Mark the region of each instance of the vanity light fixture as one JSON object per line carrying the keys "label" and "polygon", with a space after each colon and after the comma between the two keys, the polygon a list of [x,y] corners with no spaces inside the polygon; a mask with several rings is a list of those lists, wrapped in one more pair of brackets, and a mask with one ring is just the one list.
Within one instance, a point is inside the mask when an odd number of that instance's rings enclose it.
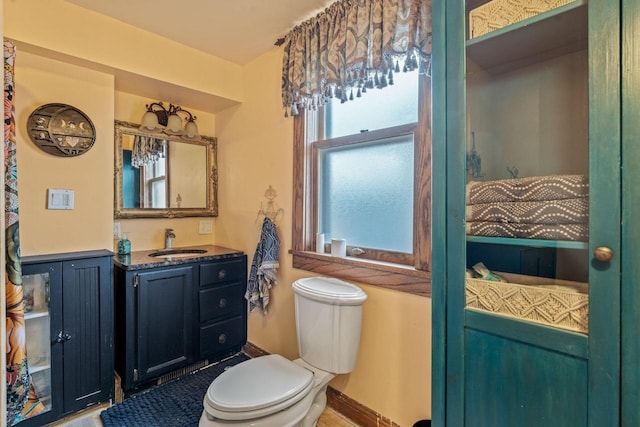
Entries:
{"label": "vanity light fixture", "polygon": [[[171,104],[166,109],[162,102],[155,102],[146,105],[147,110],[143,116],[141,123],[140,130],[151,132],[157,132],[162,131],[169,135],[177,135],[190,140],[199,140],[200,138],[197,125],[194,121],[198,118],[179,106]],[[185,115],[186,123],[183,129],[182,122],[182,118],[178,115],[181,113]]]}

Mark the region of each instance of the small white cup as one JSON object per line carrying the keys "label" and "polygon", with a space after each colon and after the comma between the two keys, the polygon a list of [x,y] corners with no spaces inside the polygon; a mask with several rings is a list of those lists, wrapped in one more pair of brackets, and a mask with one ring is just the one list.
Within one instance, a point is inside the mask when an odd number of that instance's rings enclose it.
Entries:
{"label": "small white cup", "polygon": [[324,248],[325,242],[324,237],[324,233],[316,233],[316,252],[320,253],[324,253]]}
{"label": "small white cup", "polygon": [[344,239],[332,239],[331,242],[331,255],[335,257],[346,257],[346,240]]}

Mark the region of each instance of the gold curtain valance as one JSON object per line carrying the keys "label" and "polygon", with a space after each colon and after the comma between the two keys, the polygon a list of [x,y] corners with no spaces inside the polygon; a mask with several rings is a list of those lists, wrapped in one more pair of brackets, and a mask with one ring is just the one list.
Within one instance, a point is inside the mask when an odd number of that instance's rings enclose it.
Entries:
{"label": "gold curtain valance", "polygon": [[340,0],[315,17],[294,28],[284,39],[282,94],[285,113],[298,114],[299,107],[313,109],[325,104],[327,97],[338,96],[344,101],[367,90],[375,87],[380,88],[393,83],[393,73],[399,71],[398,58],[403,57],[405,71],[417,68],[424,73],[429,71],[431,56],[431,0]]}

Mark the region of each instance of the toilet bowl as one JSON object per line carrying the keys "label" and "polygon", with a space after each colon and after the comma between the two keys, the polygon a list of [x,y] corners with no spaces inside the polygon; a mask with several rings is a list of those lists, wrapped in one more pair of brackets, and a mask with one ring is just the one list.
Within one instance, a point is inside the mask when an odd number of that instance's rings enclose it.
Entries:
{"label": "toilet bowl", "polygon": [[305,426],[312,427],[326,405],[326,386],[335,375],[310,366],[300,359],[290,361],[279,355],[268,355],[249,360],[226,371],[218,377],[221,381],[212,383],[204,399],[204,408],[199,425],[213,427],[222,426],[283,427]]}
{"label": "toilet bowl", "polygon": [[209,387],[203,403],[204,409],[199,423],[199,427],[237,426],[256,427],[313,427],[326,405],[326,386],[336,374],[351,372],[354,368],[359,346],[362,305],[368,296],[355,285],[332,278],[307,278],[296,281],[293,286],[295,297],[296,327],[301,358],[292,361],[275,354],[248,360],[229,369],[215,379]]}

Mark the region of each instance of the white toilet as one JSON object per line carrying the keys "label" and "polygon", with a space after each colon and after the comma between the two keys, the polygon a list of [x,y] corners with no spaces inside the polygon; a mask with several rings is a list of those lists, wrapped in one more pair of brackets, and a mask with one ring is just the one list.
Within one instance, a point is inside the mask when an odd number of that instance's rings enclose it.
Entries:
{"label": "white toilet", "polygon": [[354,369],[359,347],[362,312],[362,306],[367,296],[358,286],[333,278],[313,277],[297,280],[292,286],[295,296],[295,313],[299,353],[302,358],[290,361],[279,355],[270,355],[248,360],[229,369],[216,378],[208,388],[204,401],[204,409],[199,423],[200,427],[230,426],[275,427],[314,427],[326,404],[326,386],[336,374],[349,373]]}

